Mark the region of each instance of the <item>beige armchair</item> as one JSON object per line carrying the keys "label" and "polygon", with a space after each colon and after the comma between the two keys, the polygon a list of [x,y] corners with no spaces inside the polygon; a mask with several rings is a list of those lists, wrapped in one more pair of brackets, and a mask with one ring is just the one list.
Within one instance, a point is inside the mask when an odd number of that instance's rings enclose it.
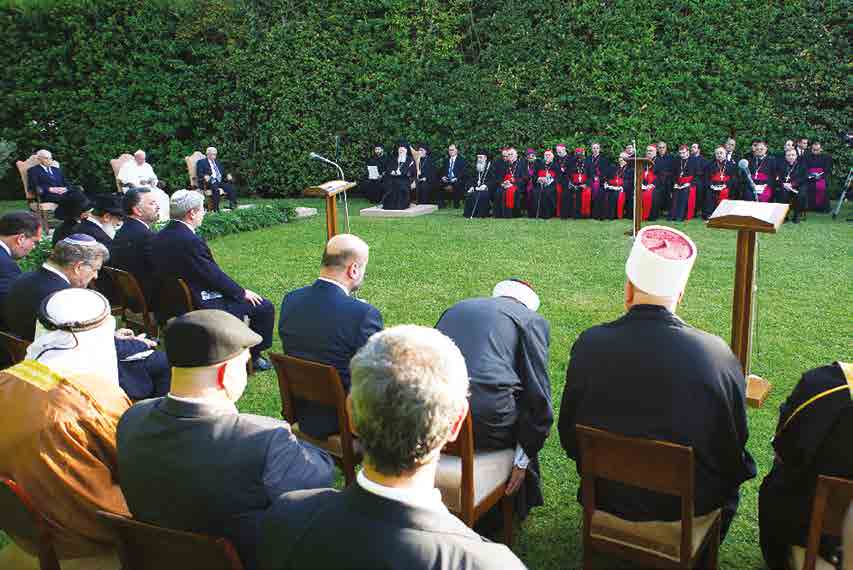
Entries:
{"label": "beige armchair", "polygon": [[122,185],[118,177],[120,171],[122,167],[126,162],[134,160],[133,156],[128,153],[124,153],[116,158],[109,161],[112,168],[118,193],[124,193],[126,189]]}
{"label": "beige armchair", "polygon": [[[196,168],[198,161],[205,158],[205,155],[199,151],[195,151],[190,155],[185,157],[190,183],[190,188],[200,191],[205,195],[206,207],[211,210],[212,206],[212,199],[211,201],[212,192],[207,186],[207,182],[204,180],[198,180]],[[220,196],[226,193],[220,188]]]}
{"label": "beige armchair", "polygon": [[[20,175],[28,207],[32,211],[36,213],[42,218],[45,229],[49,229],[49,217],[56,209],[58,205],[55,203],[42,203],[39,195],[37,191],[31,191],[28,187],[28,180],[27,173],[29,169],[39,163],[38,157],[34,154],[24,161],[16,161],[16,166]],[[54,160],[51,165],[56,168],[60,167],[59,163]]]}

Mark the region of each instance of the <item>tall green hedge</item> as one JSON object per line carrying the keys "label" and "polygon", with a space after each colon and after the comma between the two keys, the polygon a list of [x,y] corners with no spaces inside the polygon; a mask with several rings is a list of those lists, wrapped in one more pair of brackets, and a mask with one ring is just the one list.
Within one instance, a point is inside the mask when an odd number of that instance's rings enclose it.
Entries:
{"label": "tall green hedge", "polygon": [[[501,2],[478,0],[314,0],[218,0],[157,2],[133,0],[7,2],[0,10],[0,51],[3,63],[0,94],[0,137],[15,143],[21,156],[43,146],[52,150],[72,177],[90,188],[111,189],[110,157],[142,147],[159,174],[175,188],[187,184],[183,156],[213,143],[244,189],[289,194],[334,174],[324,166],[305,161],[309,149],[333,153],[335,135],[340,137],[343,166],[352,179],[373,141],[392,142],[400,135],[441,146],[454,139],[468,155],[479,145],[579,143],[598,137],[611,153],[634,137],[641,145],[658,137],[674,143],[698,140],[707,148],[733,133],[743,149],[753,134],[766,134],[777,152],[786,138],[798,135],[821,138],[840,165],[850,165],[851,151],[838,142],[837,133],[850,125],[847,96],[850,69],[845,6],[843,0],[764,2],[745,0],[600,0]],[[0,191],[9,197],[21,193],[16,171],[6,167]]]}

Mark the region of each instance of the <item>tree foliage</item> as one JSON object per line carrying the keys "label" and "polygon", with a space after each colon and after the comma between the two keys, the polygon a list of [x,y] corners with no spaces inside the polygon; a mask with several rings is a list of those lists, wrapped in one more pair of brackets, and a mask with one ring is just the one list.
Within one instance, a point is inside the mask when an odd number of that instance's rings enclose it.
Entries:
{"label": "tree foliage", "polygon": [[[849,164],[850,151],[839,144],[836,133],[848,127],[847,86],[849,52],[844,1],[796,0],[768,3],[739,0],[586,0],[501,3],[482,0],[316,0],[203,0],[194,2],[44,0],[8,3],[0,11],[0,47],[5,67],[0,92],[0,137],[15,143],[21,154],[43,147],[51,149],[72,177],[88,188],[111,189],[110,157],[144,147],[159,176],[178,188],[187,185],[183,156],[210,145],[217,146],[229,170],[238,175],[242,188],[287,194],[335,174],[305,160],[308,150],[334,152],[334,137],[340,136],[342,163],[350,178],[356,178],[367,150],[375,142],[393,143],[399,135],[441,147],[453,139],[467,155],[479,146],[577,144],[599,139],[612,154],[633,138],[641,145],[653,140],[702,143],[706,154],[729,134],[737,137],[742,151],[756,133],[766,135],[775,150],[793,136],[817,137],[842,163]],[[17,197],[21,186],[9,170],[2,184],[7,195]]]}

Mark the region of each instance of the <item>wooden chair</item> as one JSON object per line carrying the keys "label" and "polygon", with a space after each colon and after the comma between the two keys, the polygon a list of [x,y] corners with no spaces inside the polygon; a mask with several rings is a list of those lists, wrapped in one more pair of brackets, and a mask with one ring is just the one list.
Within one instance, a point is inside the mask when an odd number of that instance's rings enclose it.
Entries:
{"label": "wooden chair", "polygon": [[853,480],[821,475],[818,476],[809,529],[808,542],[806,549],[796,545],[792,547],[789,563],[790,567],[799,570],[811,570],[836,567],[827,561],[819,557],[819,548],[822,535],[829,535],[835,537],[841,537],[846,513],[853,500]]}
{"label": "wooden chair", "polygon": [[[55,203],[42,203],[38,191],[29,189],[27,173],[32,166],[39,164],[38,157],[34,154],[24,161],[16,161],[16,166],[20,175],[28,207],[32,211],[38,214],[42,219],[46,230],[50,230],[49,218],[55,211],[58,205]],[[57,168],[61,167],[57,161],[53,161],[52,166]]]}
{"label": "wooden chair", "polygon": [[60,570],[60,566],[53,540],[53,526],[34,506],[32,501],[21,487],[14,480],[0,475],[0,528],[18,542],[26,543],[37,553],[41,570]]}
{"label": "wooden chair", "polygon": [[[205,158],[205,155],[199,151],[195,151],[190,155],[185,157],[190,183],[190,188],[197,190],[203,193],[205,197],[205,205],[208,210],[212,210],[212,190],[208,189],[207,181],[198,179],[196,169],[198,161]],[[220,196],[225,194],[224,190],[220,189]]]}
{"label": "wooden chair", "polygon": [[189,287],[182,278],[164,280],[158,284],[158,294],[157,301],[158,303],[157,314],[158,321],[162,324],[172,317],[179,316],[192,311],[195,309],[191,293]]}
{"label": "wooden chair", "polygon": [[[270,352],[268,356],[276,369],[282,404],[282,415],[291,425],[294,435],[327,451],[341,469],[347,485],[355,481],[355,466],[362,461],[362,454],[350,429],[349,416],[345,405],[346,395],[338,373],[334,367],[289,356]],[[323,440],[315,438],[300,431],[297,421],[297,399],[313,402],[336,409],[340,433]]]}
{"label": "wooden chair", "polygon": [[225,538],[169,529],[138,521],[124,516],[98,510],[98,517],[113,530],[117,537],[119,555],[123,570],[157,570],[170,569],[243,570],[243,566],[234,546]]}
{"label": "wooden chair", "polygon": [[[123,270],[111,267],[103,266],[101,272],[111,280],[118,296],[121,310],[119,314],[127,326],[138,333],[144,332],[152,339],[158,337],[158,327],[155,319],[149,308],[139,283],[133,275]],[[134,313],[131,308],[140,309]]]}
{"label": "wooden chair", "polygon": [[122,167],[126,162],[135,160],[132,154],[127,153],[123,153],[116,158],[109,161],[112,168],[117,190],[118,193],[122,194],[126,192],[127,188],[123,186],[118,177],[120,171]]}
{"label": "wooden chair", "polygon": [[[582,473],[582,499],[584,514],[584,568],[590,567],[592,551],[598,550],[632,560],[645,567],[672,568],[691,568],[696,564],[704,548],[711,548],[707,561],[709,568],[717,568],[721,518],[719,509],[699,517],[694,517],[694,460],[692,448],[668,442],[621,436],[587,426],[577,425],[576,430],[579,443]],[[679,496],[681,500],[681,521],[670,522],[662,521],[634,522],[619,518],[596,508],[595,491],[598,479],[605,479],[661,493]]]}
{"label": "wooden chair", "polygon": [[448,443],[442,451],[436,475],[436,487],[440,489],[445,506],[468,526],[473,527],[476,522],[499,502],[501,502],[503,517],[503,541],[507,546],[511,546],[513,538],[514,496],[505,495],[506,488],[513,466],[515,451],[510,449],[477,452],[474,448],[472,418],[469,410],[456,441]]}
{"label": "wooden chair", "polygon": [[12,366],[25,360],[28,347],[32,343],[9,332],[0,331],[0,348],[5,354],[5,358],[4,362],[8,362],[8,366]]}

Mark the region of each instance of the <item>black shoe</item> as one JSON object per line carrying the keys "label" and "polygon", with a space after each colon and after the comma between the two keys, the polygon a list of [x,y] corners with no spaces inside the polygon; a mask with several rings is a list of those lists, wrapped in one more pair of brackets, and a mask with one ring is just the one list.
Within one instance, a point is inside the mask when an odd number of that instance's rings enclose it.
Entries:
{"label": "black shoe", "polygon": [[257,356],[259,357],[254,358],[252,362],[254,370],[257,372],[269,371],[268,370],[272,369],[272,364],[268,360],[261,356]]}
{"label": "black shoe", "polygon": [[229,206],[231,210],[236,210],[237,208],[237,203],[235,202],[230,204]]}
{"label": "black shoe", "polygon": [[798,216],[794,216],[793,221],[794,224],[799,224],[800,222],[800,217]]}

